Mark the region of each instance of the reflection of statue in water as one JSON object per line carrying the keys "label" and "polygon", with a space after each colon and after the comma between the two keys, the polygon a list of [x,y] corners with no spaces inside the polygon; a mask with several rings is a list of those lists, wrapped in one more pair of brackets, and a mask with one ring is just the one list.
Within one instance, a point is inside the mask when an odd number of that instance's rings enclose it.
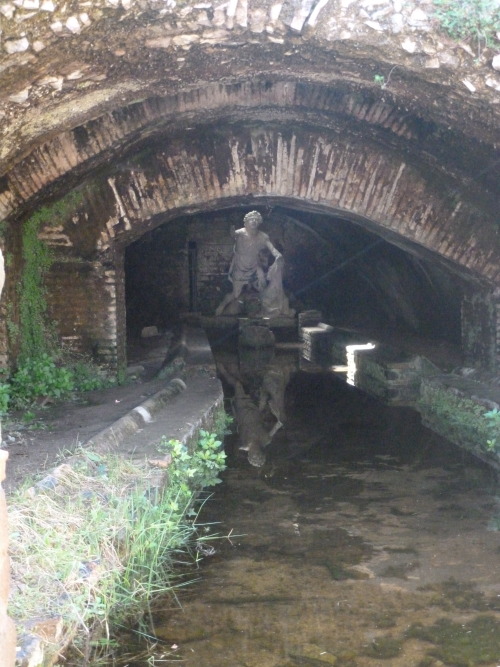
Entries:
{"label": "reflection of statue in water", "polygon": [[272,436],[266,428],[262,415],[258,408],[248,393],[246,392],[240,379],[229,373],[221,363],[217,363],[217,368],[218,372],[228,383],[234,389],[233,408],[235,419],[237,425],[240,444],[240,449],[248,452],[248,460],[251,465],[258,467],[264,466],[265,461],[265,456],[264,449],[270,443]]}
{"label": "reflection of statue in water", "polygon": [[[284,261],[280,253],[272,244],[268,235],[258,229],[263,217],[256,211],[251,211],[244,216],[244,227],[237,230],[231,227],[231,233],[235,241],[232,260],[229,271],[229,278],[233,285],[232,293],[226,295],[214,313],[218,316],[221,315],[227,306],[231,303],[238,300],[245,285],[255,287],[261,296],[261,300],[265,298],[268,305],[264,307],[264,315],[294,314],[288,307],[288,302],[283,294],[282,281],[282,274]],[[269,251],[276,260],[269,270],[267,276],[262,263],[262,253],[265,249]],[[285,300],[287,312],[281,313],[279,303],[282,308]],[[271,269],[279,263],[275,270],[271,274]]]}
{"label": "reflection of statue in water", "polygon": [[[275,433],[285,425],[285,391],[294,367],[278,364],[267,368],[259,381],[260,387],[258,391],[259,401],[258,407],[250,394],[245,388],[239,372],[236,367],[228,371],[227,366],[218,361],[217,366],[218,373],[234,390],[234,396],[232,400],[234,416],[237,425],[240,444],[239,448],[248,452],[248,460],[250,464],[259,467],[265,464],[265,448],[270,444]],[[276,420],[271,429],[270,422],[273,418]]]}
{"label": "reflection of statue in water", "polygon": [[262,413],[267,407],[277,421],[270,432],[270,437],[273,437],[276,432],[285,425],[285,391],[290,379],[291,371],[291,367],[277,366],[268,368],[265,373],[263,379],[259,394],[259,409]]}

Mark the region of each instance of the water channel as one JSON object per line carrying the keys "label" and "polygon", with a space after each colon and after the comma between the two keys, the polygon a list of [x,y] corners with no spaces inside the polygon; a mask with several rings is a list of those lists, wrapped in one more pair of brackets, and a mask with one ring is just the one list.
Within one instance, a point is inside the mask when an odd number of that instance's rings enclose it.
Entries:
{"label": "water channel", "polygon": [[[262,374],[257,363],[219,357],[227,392],[234,406],[239,388],[261,411],[270,426],[281,409],[284,426],[276,431],[260,466],[250,465],[251,452],[240,451],[238,435],[227,438],[229,465],[223,480],[206,503],[200,521],[213,525],[210,530],[228,538],[213,540],[214,554],[203,559],[196,583],[178,591],[178,605],[167,599],[156,619],[155,635],[161,640],[144,661],[130,661],[129,665],[160,665],[175,662],[194,667],[280,667],[313,666],[360,667],[382,665],[389,667],[500,665],[500,500],[494,473],[421,425],[419,414],[408,408],[387,407],[333,374],[299,369],[286,353],[276,357]],[[283,387],[281,399],[273,394],[272,387]]]}

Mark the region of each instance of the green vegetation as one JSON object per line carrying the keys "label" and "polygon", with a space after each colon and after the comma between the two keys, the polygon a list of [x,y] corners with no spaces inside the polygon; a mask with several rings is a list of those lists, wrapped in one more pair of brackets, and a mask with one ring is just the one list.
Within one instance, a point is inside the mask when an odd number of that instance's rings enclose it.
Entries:
{"label": "green vegetation", "polygon": [[46,314],[47,307],[44,280],[45,275],[50,267],[52,260],[50,251],[46,244],[39,239],[39,232],[41,227],[47,225],[59,225],[66,219],[70,212],[74,210],[83,197],[80,193],[74,192],[50,206],[42,207],[24,222],[22,237],[23,270],[21,275],[19,299],[20,339],[20,360],[35,359],[40,355],[53,352],[55,347],[54,339],[47,321]]}
{"label": "green vegetation", "polygon": [[202,430],[199,441],[192,451],[177,441],[161,442],[168,483],[164,486],[161,468],[128,462],[113,456],[81,449],[72,466],[62,464],[55,473],[37,484],[30,493],[22,492],[10,500],[11,550],[14,592],[9,613],[18,621],[39,617],[62,617],[65,635],[59,644],[76,635],[72,643],[78,665],[96,664],[98,653],[111,650],[113,631],[130,622],[147,622],[152,601],[159,595],[172,593],[187,582],[179,573],[179,566],[198,561],[200,540],[215,539],[209,532],[200,537],[196,527],[197,501],[202,488],[218,483],[218,475],[226,465],[221,443],[214,434]]}
{"label": "green vegetation", "polygon": [[447,665],[453,665],[457,667],[470,667],[483,664],[495,664],[500,654],[500,623],[493,615],[480,615],[466,623],[455,623],[445,618],[440,619],[430,626],[414,625],[407,630],[407,637],[415,638],[434,643],[435,647],[429,650],[428,655],[443,661]]}
{"label": "green vegetation", "polygon": [[35,359],[47,351],[52,351],[51,338],[48,334],[46,315],[47,306],[43,281],[45,275],[50,266],[52,260],[47,245],[38,239],[38,231],[44,216],[35,215],[24,224],[23,231],[23,258],[24,262],[20,285],[19,305],[20,313],[20,361]]}
{"label": "green vegetation", "polygon": [[7,383],[0,383],[0,417],[7,412],[10,399],[10,385]]}
{"label": "green vegetation", "polygon": [[47,354],[44,353],[34,358],[28,358],[18,369],[11,379],[11,394],[18,407],[30,407],[38,397],[49,398],[61,398],[69,394],[74,388],[72,376],[68,369],[56,366],[54,359]]}
{"label": "green vegetation", "polygon": [[498,0],[434,0],[435,10],[435,15],[442,29],[453,38],[472,41],[476,48],[479,56],[484,46],[490,46],[494,41],[496,32],[500,31],[500,8]]}
{"label": "green vegetation", "polygon": [[82,392],[104,388],[113,384],[113,380],[101,369],[89,359],[63,359],[57,362],[56,357],[44,352],[33,358],[27,358],[18,368],[8,382],[0,383],[0,416],[5,415],[9,409],[26,410],[36,405],[43,406],[48,399],[63,399],[68,398],[76,392]]}
{"label": "green vegetation", "polygon": [[421,394],[419,402],[419,408],[424,418],[425,423],[430,424],[434,430],[476,454],[492,452],[497,452],[498,419],[495,415],[495,411],[485,414],[484,407],[467,397],[458,395],[443,387],[423,382],[421,388]]}
{"label": "green vegetation", "polygon": [[497,409],[495,409],[484,413],[484,417],[487,421],[487,424],[491,434],[491,436],[487,439],[486,444],[488,451],[492,451],[499,454],[500,448],[500,411]]}
{"label": "green vegetation", "polygon": [[61,224],[78,205],[82,197],[80,193],[73,192],[58,202],[40,209],[23,224],[22,243],[23,266],[19,286],[19,325],[13,321],[13,305],[8,303],[8,319],[7,326],[9,337],[19,342],[19,352],[17,368],[10,378],[4,378],[4,382],[0,383],[0,416],[6,414],[9,408],[26,409],[37,403],[42,404],[48,399],[68,398],[73,392],[87,391],[108,386],[112,382],[97,366],[87,359],[77,359],[60,352],[53,330],[47,318],[47,305],[44,278],[52,263],[51,251],[39,237],[41,226]]}
{"label": "green vegetation", "polygon": [[200,429],[200,438],[197,446],[191,455],[184,445],[177,441],[162,439],[159,445],[159,450],[171,457],[177,464],[170,469],[169,478],[177,483],[186,493],[190,492],[188,487],[202,488],[219,483],[218,474],[225,466],[225,454],[221,448],[221,444],[216,435]]}

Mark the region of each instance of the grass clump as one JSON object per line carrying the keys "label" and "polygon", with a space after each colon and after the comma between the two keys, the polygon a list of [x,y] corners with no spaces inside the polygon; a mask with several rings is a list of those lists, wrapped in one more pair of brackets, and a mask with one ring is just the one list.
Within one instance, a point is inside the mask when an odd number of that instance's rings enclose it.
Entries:
{"label": "grass clump", "polygon": [[10,500],[12,583],[11,615],[19,624],[36,617],[59,617],[63,618],[64,636],[57,642],[60,648],[73,636],[72,650],[77,652],[76,665],[94,664],[94,651],[111,640],[114,630],[130,621],[147,620],[151,602],[156,597],[173,591],[185,582],[178,574],[179,563],[194,562],[199,558],[196,542],[207,537],[197,538],[196,505],[201,489],[218,481],[217,475],[225,466],[225,456],[221,449],[221,443],[214,435],[203,432],[192,453],[178,441],[162,442],[169,483],[162,485],[163,476],[158,469],[145,464],[135,464],[113,456],[82,450],[71,466],[63,463],[47,483],[43,480],[36,493],[20,492]]}
{"label": "grass clump", "polygon": [[500,8],[498,0],[434,0],[435,10],[435,15],[442,29],[453,38],[472,41],[476,48],[479,56],[484,47],[493,45],[496,33],[500,30]]}

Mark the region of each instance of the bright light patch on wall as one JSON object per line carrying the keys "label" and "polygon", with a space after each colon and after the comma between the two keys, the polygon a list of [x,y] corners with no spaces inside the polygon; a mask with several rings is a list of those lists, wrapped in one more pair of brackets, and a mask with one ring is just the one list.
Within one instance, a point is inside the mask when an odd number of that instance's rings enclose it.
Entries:
{"label": "bright light patch on wall", "polygon": [[364,344],[355,344],[346,346],[347,360],[347,377],[346,382],[354,387],[356,384],[355,380],[357,368],[356,367],[356,353],[360,351],[367,350],[371,350],[375,348],[375,344],[371,343]]}

